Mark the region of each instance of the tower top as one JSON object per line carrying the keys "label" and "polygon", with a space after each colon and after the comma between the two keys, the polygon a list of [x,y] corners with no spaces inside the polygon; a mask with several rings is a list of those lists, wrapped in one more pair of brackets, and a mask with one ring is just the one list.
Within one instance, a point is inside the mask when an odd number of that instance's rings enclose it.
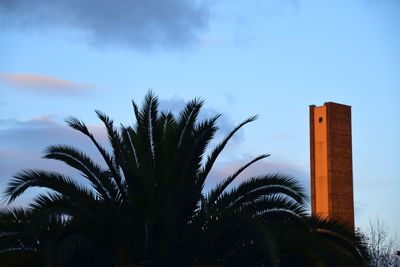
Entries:
{"label": "tower top", "polygon": [[332,105],[339,106],[350,107],[351,109],[351,106],[349,105],[339,103],[328,101],[330,102],[324,102],[324,105],[320,106],[312,105],[308,106],[311,108],[312,107],[317,107],[315,108],[326,106],[334,106]]}

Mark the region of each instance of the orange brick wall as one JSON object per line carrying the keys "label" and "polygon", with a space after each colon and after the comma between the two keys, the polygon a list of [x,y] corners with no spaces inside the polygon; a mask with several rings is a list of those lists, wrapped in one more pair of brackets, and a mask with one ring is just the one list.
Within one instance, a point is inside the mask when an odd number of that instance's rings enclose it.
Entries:
{"label": "orange brick wall", "polygon": [[312,214],[317,216],[324,217],[333,218],[345,223],[354,228],[353,182],[352,181],[352,155],[351,132],[351,107],[345,105],[329,102],[320,107],[310,106],[310,141],[311,185]]}

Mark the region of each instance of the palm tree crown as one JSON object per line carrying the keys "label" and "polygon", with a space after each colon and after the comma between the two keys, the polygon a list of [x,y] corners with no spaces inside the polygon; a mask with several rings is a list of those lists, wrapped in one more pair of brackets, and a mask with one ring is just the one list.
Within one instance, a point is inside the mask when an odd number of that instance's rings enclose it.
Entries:
{"label": "palm tree crown", "polygon": [[179,115],[175,116],[170,112],[158,112],[158,98],[149,92],[141,109],[133,102],[134,113],[137,123],[133,126],[115,127],[113,121],[100,111],[96,111],[98,118],[103,122],[108,134],[111,151],[107,151],[95,138],[84,123],[71,116],[66,121],[69,126],[88,137],[101,155],[103,163],[98,164],[82,151],[67,145],[50,146],[45,150],[44,158],[61,161],[80,172],[86,183],[79,183],[77,179],[55,172],[39,170],[25,170],[15,175],[4,192],[4,197],[11,203],[29,188],[40,187],[49,190],[38,195],[30,202],[29,207],[3,209],[0,213],[0,264],[11,266],[295,266],[358,266],[364,263],[367,257],[364,246],[356,235],[344,226],[332,221],[310,218],[307,214],[306,195],[297,181],[285,175],[273,174],[249,178],[235,187],[231,185],[239,175],[252,164],[269,156],[261,155],[251,160],[208,192],[204,192],[204,185],[216,160],[234,134],[243,126],[255,120],[255,116],[247,119],[236,127],[205,157],[206,149],[217,130],[216,122],[220,115],[198,122],[198,117],[203,101],[197,99],[190,101]]}

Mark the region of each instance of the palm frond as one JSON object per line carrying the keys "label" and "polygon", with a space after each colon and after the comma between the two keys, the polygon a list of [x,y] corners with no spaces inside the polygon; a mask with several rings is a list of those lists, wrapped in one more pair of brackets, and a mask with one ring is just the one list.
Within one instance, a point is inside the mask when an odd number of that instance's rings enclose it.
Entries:
{"label": "palm frond", "polygon": [[219,115],[203,122],[196,126],[193,130],[193,141],[187,146],[191,148],[187,152],[186,149],[182,160],[184,164],[180,166],[181,170],[181,174],[186,180],[190,185],[194,185],[196,181],[192,178],[196,176],[196,175],[201,166],[202,157],[205,151],[208,144],[212,138],[217,129],[215,123],[219,117]]}
{"label": "palm frond", "polygon": [[237,131],[245,125],[257,119],[257,116],[252,116],[244,121],[238,125],[225,137],[221,143],[216,146],[208,157],[208,158],[204,166],[204,167],[200,173],[199,176],[200,181],[199,182],[200,184],[204,183],[204,182],[212,168],[217,158],[229,141],[234,135]]}
{"label": "palm frond", "polygon": [[251,178],[241,183],[236,187],[232,189],[229,193],[219,197],[217,201],[219,205],[226,205],[222,203],[242,203],[255,200],[259,197],[274,194],[280,194],[284,195],[288,198],[291,198],[303,206],[306,202],[306,196],[304,191],[297,181],[292,178],[292,177],[280,174],[267,174],[267,175],[256,177]]}
{"label": "palm frond", "polygon": [[[296,217],[296,219],[300,219],[308,213],[304,206],[297,202],[293,200],[288,198],[284,195],[275,195],[269,196],[263,196],[254,201],[246,202],[239,206],[235,202],[231,207],[232,209],[239,208],[245,212],[267,220],[271,218],[268,217],[276,217],[277,213],[281,217]],[[275,215],[272,215],[273,212]]]}
{"label": "palm frond", "polygon": [[115,267],[119,266],[116,257],[109,252],[96,245],[81,234],[74,233],[68,235],[64,238],[55,246],[54,251],[52,256],[52,260],[55,265],[70,266],[74,266],[84,264],[88,266],[111,267],[115,266]]}
{"label": "palm frond", "polygon": [[118,188],[119,192],[118,193],[122,195],[123,198],[126,197],[125,189],[122,183],[123,183],[120,171],[120,168],[126,177],[127,171],[125,167],[126,165],[126,160],[125,155],[122,150],[122,142],[121,137],[119,133],[115,128],[112,120],[106,115],[100,111],[96,109],[96,113],[98,117],[104,124],[107,130],[109,141],[113,151],[113,157],[111,158],[111,162],[114,168],[110,168],[110,171]]}
{"label": "palm frond", "polygon": [[345,224],[332,219],[329,219],[314,217],[309,218],[310,223],[313,227],[313,232],[320,237],[333,243],[338,246],[342,250],[344,254],[347,254],[355,260],[359,264],[365,264],[369,259],[369,255],[366,243],[364,241],[359,233],[350,228]]}
{"label": "palm frond", "polygon": [[[47,192],[36,196],[29,205],[29,207],[34,213],[38,213],[42,218],[57,217],[65,218],[67,220],[72,216],[78,216],[76,215],[85,216],[89,212],[93,212],[93,207],[93,203],[84,203],[88,205],[86,205],[78,204],[73,202],[66,196],[56,193]],[[91,204],[90,208],[87,207]]]}
{"label": "palm frond", "polygon": [[208,257],[212,259],[214,263],[217,263],[222,266],[254,266],[253,264],[259,263],[260,265],[265,264],[268,266],[276,266],[279,260],[277,257],[277,249],[274,237],[269,230],[268,225],[257,218],[248,214],[242,213],[237,213],[229,212],[209,220],[206,226],[203,234],[209,239],[205,242],[208,246],[203,253],[209,255]]}
{"label": "palm frond", "polygon": [[39,187],[53,190],[61,194],[68,196],[72,199],[82,201],[96,201],[96,196],[90,191],[77,183],[71,178],[55,172],[46,171],[42,170],[26,170],[20,172],[16,174],[13,178],[8,184],[4,193],[4,197],[8,199],[8,203],[13,202],[17,197],[23,193],[28,189],[34,187]]}
{"label": "palm frond", "polygon": [[106,150],[105,148],[100,145],[94,137],[92,133],[88,130],[87,126],[81,121],[71,116],[65,120],[68,125],[72,128],[78,131],[79,131],[85,135],[90,139],[97,149],[102,156],[102,157],[107,165],[107,166],[114,177],[118,175],[119,171],[115,168],[114,160]]}
{"label": "palm frond", "polygon": [[264,154],[257,157],[238,169],[235,173],[227,178],[222,182],[217,185],[214,189],[212,189],[208,196],[208,205],[212,206],[213,204],[220,196],[231,183],[247,168],[256,162],[269,156],[268,154]]}
{"label": "palm frond", "polygon": [[[26,264],[31,263],[30,260],[37,259],[39,246],[37,237],[30,231],[35,219],[31,211],[25,208],[5,208],[0,210],[0,266],[21,266],[25,263]],[[19,259],[22,255],[27,256],[26,261]]]}
{"label": "palm frond", "polygon": [[179,136],[177,146],[178,150],[182,143],[186,142],[186,139],[190,138],[190,136],[195,126],[196,121],[201,108],[204,102],[204,101],[199,99],[195,99],[193,100],[188,102],[183,111],[181,112],[177,121],[177,132]]}
{"label": "palm frond", "polygon": [[100,166],[94,163],[89,156],[70,146],[65,145],[61,146],[49,146],[45,151],[44,158],[49,159],[53,159],[61,161],[74,168],[81,172],[85,178],[89,180],[93,187],[98,193],[99,197],[103,199],[113,199],[118,194],[113,181],[104,169]]}

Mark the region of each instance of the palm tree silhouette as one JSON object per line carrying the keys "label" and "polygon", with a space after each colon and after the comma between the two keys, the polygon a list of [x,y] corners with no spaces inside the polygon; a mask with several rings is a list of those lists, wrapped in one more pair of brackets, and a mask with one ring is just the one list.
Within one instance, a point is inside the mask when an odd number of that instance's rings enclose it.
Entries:
{"label": "palm tree silhouette", "polygon": [[81,184],[78,179],[55,172],[39,170],[25,170],[15,175],[4,192],[4,197],[11,203],[29,188],[37,187],[47,189],[44,193],[38,194],[26,208],[7,208],[0,211],[0,265],[15,266],[361,266],[368,258],[364,245],[356,234],[337,222],[309,217],[305,193],[297,181],[283,174],[270,174],[250,178],[236,186],[231,185],[245,169],[269,155],[261,155],[251,160],[208,192],[204,192],[204,185],[216,160],[234,134],[245,125],[255,120],[255,116],[247,119],[234,128],[205,158],[206,149],[217,130],[216,122],[219,116],[198,122],[198,116],[204,101],[196,99],[189,102],[178,117],[169,112],[158,112],[158,98],[149,92],[141,109],[133,102],[134,113],[137,123],[133,126],[115,127],[113,121],[100,111],[95,111],[107,130],[111,153],[98,142],[84,123],[71,116],[66,121],[69,126],[87,136],[98,150],[104,163],[99,164],[77,148],[65,145],[49,146],[45,152],[44,158],[58,160],[79,171],[87,183]]}

